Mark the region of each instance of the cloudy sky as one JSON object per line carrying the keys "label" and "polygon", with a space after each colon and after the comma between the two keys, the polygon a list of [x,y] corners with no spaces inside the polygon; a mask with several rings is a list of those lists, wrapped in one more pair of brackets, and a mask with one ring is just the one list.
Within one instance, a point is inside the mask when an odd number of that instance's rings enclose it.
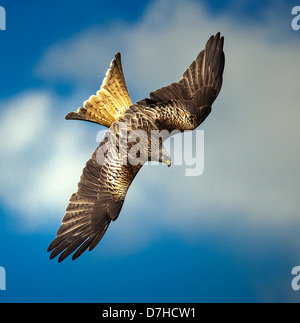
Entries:
{"label": "cloudy sky", "polygon": [[[1,1],[6,10],[6,31],[0,31],[1,52],[0,71],[2,78],[0,90],[0,265],[6,269],[6,291],[0,291],[0,302],[45,302],[223,302],[275,302],[300,301],[300,294],[291,288],[292,268],[300,264],[300,183],[299,102],[300,66],[300,32],[291,29],[292,11],[297,1],[174,0],[120,1],[28,1]],[[104,238],[93,252],[84,254],[76,261],[67,260],[60,264],[49,260],[46,250],[58,228],[70,195],[75,191],[83,167],[97,146],[97,134],[103,127],[88,123],[64,120],[65,114],[76,109],[92,94],[97,91],[112,58],[118,50],[122,53],[123,67],[132,102],[147,97],[151,91],[180,79],[183,72],[202,49],[210,36],[219,31],[224,35],[226,62],[223,87],[211,114],[199,129],[204,130],[204,173],[197,177],[186,177],[186,166],[147,166],[142,169],[130,188],[119,219],[110,226]]]}

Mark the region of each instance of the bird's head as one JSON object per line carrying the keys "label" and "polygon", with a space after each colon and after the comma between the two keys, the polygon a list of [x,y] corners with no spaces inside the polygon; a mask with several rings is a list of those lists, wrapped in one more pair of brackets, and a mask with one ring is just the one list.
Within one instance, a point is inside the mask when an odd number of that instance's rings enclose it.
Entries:
{"label": "bird's head", "polygon": [[162,146],[162,148],[159,152],[159,156],[158,161],[165,164],[169,167],[171,166],[171,158],[169,154],[166,149]]}
{"label": "bird's head", "polygon": [[169,168],[171,165],[171,157],[168,152],[163,145],[162,140],[162,138],[157,138],[152,136],[151,141],[151,142],[148,153],[150,154],[148,155],[149,161],[158,161],[158,162],[166,164]]}

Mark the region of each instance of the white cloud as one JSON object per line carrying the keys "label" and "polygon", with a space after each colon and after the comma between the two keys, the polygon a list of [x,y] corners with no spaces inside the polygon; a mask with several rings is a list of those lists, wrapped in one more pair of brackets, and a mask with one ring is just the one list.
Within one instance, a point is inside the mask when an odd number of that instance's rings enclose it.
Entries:
{"label": "white cloud", "polygon": [[[123,55],[123,66],[130,91],[136,100],[148,95],[150,91],[179,79],[182,73],[203,47],[208,37],[219,30],[225,35],[226,64],[224,78],[224,86],[219,97],[214,105],[212,113],[201,128],[205,129],[205,170],[201,177],[186,178],[184,168],[148,167],[142,170],[131,187],[126,200],[126,208],[112,230],[117,237],[119,229],[125,230],[132,237],[132,232],[140,232],[136,240],[147,239],[149,227],[155,230],[155,226],[185,231],[201,227],[214,229],[216,222],[221,229],[227,222],[248,228],[260,225],[281,227],[292,226],[297,221],[299,206],[299,173],[300,151],[298,136],[299,105],[298,92],[300,69],[298,62],[299,43],[295,43],[290,35],[275,42],[272,33],[282,34],[282,19],[276,15],[278,24],[274,24],[274,15],[266,13],[264,22],[254,25],[233,21],[226,16],[211,17],[199,4],[190,1],[172,1],[160,0],[151,4],[141,19],[133,24],[119,23],[115,25],[100,27],[95,26],[54,45],[46,51],[35,71],[41,78],[66,79],[76,87],[90,87],[90,94],[96,91],[114,53],[120,50]],[[21,200],[36,197],[35,201],[27,205],[28,210],[23,210],[25,215],[32,214],[33,208],[39,213],[41,206],[59,210],[75,188],[83,166],[89,155],[84,147],[89,141],[85,138],[73,145],[81,136],[80,128],[72,122],[72,129],[64,123],[59,123],[54,133],[49,120],[45,126],[45,116],[50,114],[51,99],[46,96],[34,95],[35,107],[40,100],[45,100],[44,109],[36,116],[42,123],[23,128],[24,138],[19,143],[12,133],[8,139],[17,142],[16,152],[7,155],[19,157],[22,145],[35,142],[32,133],[47,129],[52,136],[48,160],[38,169],[28,160],[29,175],[24,175],[20,170],[16,172],[17,176],[32,183]],[[12,207],[17,207],[8,197],[14,188],[10,187],[7,191],[1,193]],[[139,220],[145,210],[154,214],[151,218]],[[11,112],[7,112],[5,127],[9,127]],[[7,110],[23,109],[13,104]]]}
{"label": "white cloud", "polygon": [[0,115],[0,134],[3,139],[0,146],[1,158],[1,165],[0,180],[2,184],[0,188],[0,195],[4,203],[19,214],[28,227],[36,227],[52,217],[57,221],[59,217],[55,215],[57,211],[63,212],[69,197],[76,189],[82,167],[92,152],[84,141],[82,129],[75,123],[65,123],[62,115],[60,116],[61,120],[55,116],[55,105],[64,103],[48,93],[35,91],[17,95],[13,98],[1,103],[7,108]]}
{"label": "white cloud", "polygon": [[[35,140],[37,135],[44,126],[46,121],[46,115],[49,108],[49,100],[45,97],[36,93],[21,95],[18,97],[3,103],[3,105],[6,109],[2,112],[1,121],[2,125],[0,131],[0,137],[6,139],[1,141],[0,145],[0,149],[7,152],[9,154],[14,152],[15,150],[26,149],[26,146],[31,144]],[[39,123],[35,121],[39,119]]]}

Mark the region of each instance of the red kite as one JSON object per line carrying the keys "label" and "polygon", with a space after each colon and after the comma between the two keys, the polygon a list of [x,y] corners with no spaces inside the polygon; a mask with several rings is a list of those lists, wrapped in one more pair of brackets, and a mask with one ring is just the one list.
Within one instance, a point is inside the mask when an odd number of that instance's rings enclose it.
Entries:
{"label": "red kite", "polygon": [[[116,54],[110,65],[99,91],[84,102],[84,107],[66,115],[66,119],[77,119],[93,122],[110,128],[103,140],[87,163],[79,182],[77,192],[71,196],[66,211],[56,237],[48,247],[48,252],[52,251],[50,260],[60,254],[58,261],[60,262],[74,252],[72,259],[79,257],[88,247],[90,251],[100,242],[111,221],[116,220],[121,210],[128,189],[140,169],[147,160],[155,160],[170,165],[172,160],[162,144],[165,138],[150,137],[154,130],[160,131],[165,130],[169,132],[176,130],[181,132],[195,129],[204,121],[211,111],[212,104],[220,92],[225,60],[223,49],[224,38],[218,33],[208,40],[205,48],[190,65],[179,81],[150,93],[150,97],[132,104],[124,78],[120,53]],[[126,142],[126,148],[121,154],[123,139],[140,130],[147,134],[147,141],[141,139],[138,144],[139,155],[130,153],[134,144]]]}

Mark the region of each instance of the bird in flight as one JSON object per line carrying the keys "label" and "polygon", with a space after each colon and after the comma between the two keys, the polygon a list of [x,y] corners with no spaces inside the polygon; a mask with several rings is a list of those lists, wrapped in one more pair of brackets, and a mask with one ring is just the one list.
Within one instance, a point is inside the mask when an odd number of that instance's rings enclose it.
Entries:
{"label": "bird in flight", "polygon": [[[80,179],[77,192],[71,195],[66,211],[55,238],[48,247],[48,252],[51,252],[50,260],[59,255],[59,263],[74,252],[72,259],[76,259],[89,248],[89,252],[99,243],[111,222],[117,219],[123,205],[128,188],[145,162],[152,160],[171,165],[171,159],[162,142],[175,130],[182,132],[195,129],[204,121],[211,111],[212,104],[220,92],[225,60],[223,49],[224,38],[218,33],[208,39],[205,47],[187,69],[179,81],[150,93],[150,97],[132,104],[127,88],[121,63],[121,54],[117,53],[111,63],[99,91],[93,95],[75,112],[68,113],[65,118],[89,121],[105,126],[109,128],[100,144],[86,164]],[[167,131],[167,135],[160,135],[162,131]]]}

